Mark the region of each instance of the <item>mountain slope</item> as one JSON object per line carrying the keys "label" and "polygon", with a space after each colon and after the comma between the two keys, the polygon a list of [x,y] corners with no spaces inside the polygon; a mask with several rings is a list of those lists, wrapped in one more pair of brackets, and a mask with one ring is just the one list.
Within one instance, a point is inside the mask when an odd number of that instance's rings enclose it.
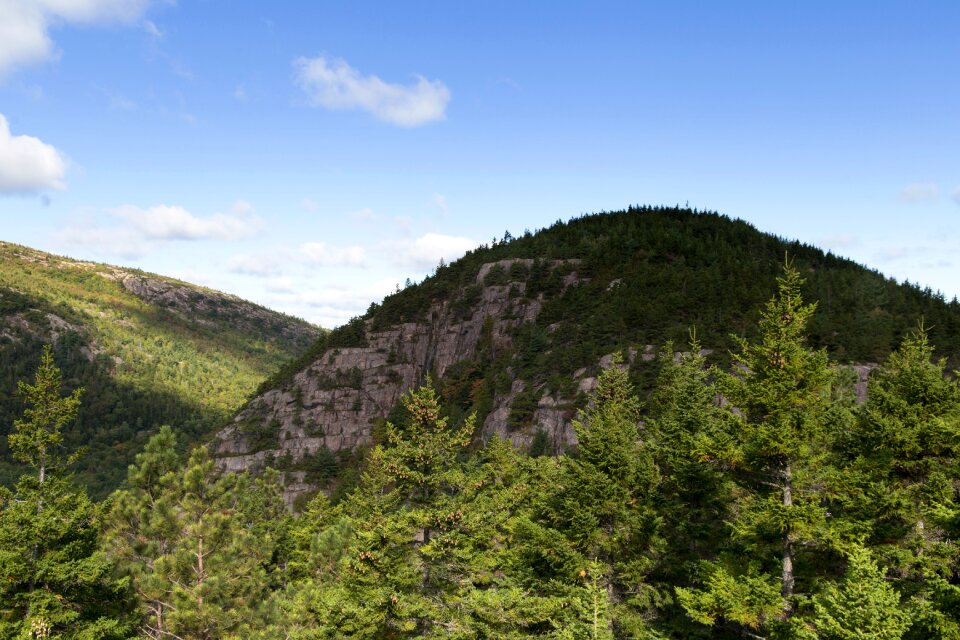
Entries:
{"label": "mountain slope", "polygon": [[[68,450],[84,444],[88,449],[78,469],[94,495],[102,495],[116,486],[151,431],[168,422],[182,432],[185,446],[226,422],[231,414],[265,378],[287,361],[301,354],[321,333],[318,328],[232,296],[152,274],[100,264],[72,260],[7,243],[0,243],[0,433],[5,435],[24,408],[14,394],[17,380],[30,378],[37,364],[42,343],[52,342],[68,388],[86,387],[78,422],[66,432]],[[5,437],[0,452],[0,482],[8,483],[20,472],[5,450]]]}
{"label": "mountain slope", "polygon": [[[326,483],[355,449],[377,441],[384,419],[404,420],[396,410],[399,396],[431,374],[454,416],[477,410],[483,438],[496,433],[536,452],[560,451],[576,442],[569,423],[595,384],[598,369],[611,365],[613,353],[620,352],[638,388],[649,388],[658,370],[655,354],[668,339],[683,348],[692,326],[714,361],[724,361],[734,335],[752,331],[758,306],[770,296],[787,254],[807,277],[806,298],[821,302],[811,329],[813,340],[840,362],[874,363],[892,350],[904,334],[923,317],[942,353],[960,354],[960,306],[928,291],[897,283],[848,260],[760,232],[747,223],[715,214],[673,209],[632,208],[621,212],[591,215],[477,249],[455,263],[438,267],[434,275],[372,306],[365,315],[319,339],[305,355],[278,372],[217,436],[217,454],[223,467],[239,471],[272,465],[286,471],[289,499]],[[850,373],[864,378],[871,368],[868,364]]]}

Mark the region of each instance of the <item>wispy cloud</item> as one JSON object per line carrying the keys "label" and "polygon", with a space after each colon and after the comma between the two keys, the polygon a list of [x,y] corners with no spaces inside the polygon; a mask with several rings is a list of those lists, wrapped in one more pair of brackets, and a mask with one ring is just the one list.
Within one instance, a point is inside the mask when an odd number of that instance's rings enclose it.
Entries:
{"label": "wispy cloud", "polygon": [[23,135],[13,135],[4,116],[0,114],[0,193],[33,193],[46,189],[61,189],[65,187],[64,179],[66,168],[66,161],[63,155],[54,147],[35,137]]}
{"label": "wispy cloud", "polygon": [[57,53],[48,29],[52,23],[80,23],[87,24],[132,23],[139,19],[151,4],[151,0],[40,0],[20,1],[3,0],[0,4],[0,77],[19,66],[40,62],[56,57]]}
{"label": "wispy cloud", "polygon": [[379,120],[400,126],[413,127],[444,119],[447,105],[451,97],[450,91],[443,82],[416,76],[416,82],[409,85],[388,83],[373,75],[364,76],[342,59],[329,59],[323,56],[312,58],[298,58],[294,63],[296,70],[295,79],[297,84],[309,97],[313,105],[333,110],[360,110],[368,112]]}
{"label": "wispy cloud", "polygon": [[154,22],[146,19],[143,23],[143,27],[146,32],[153,38],[157,40],[164,38],[164,34]]}
{"label": "wispy cloud", "polygon": [[939,187],[936,183],[928,182],[922,183],[913,183],[906,186],[900,193],[900,200],[909,203],[931,202],[939,199]]}
{"label": "wispy cloud", "polygon": [[468,251],[478,246],[477,242],[470,238],[446,235],[430,232],[412,240],[400,241],[390,241],[383,243],[383,247],[391,252],[393,265],[420,270],[429,269],[436,266],[442,259],[448,263],[461,257]]}
{"label": "wispy cloud", "polygon": [[309,264],[320,266],[341,266],[360,267],[364,266],[366,259],[366,252],[361,246],[336,247],[323,242],[309,242],[301,245],[299,250]]}
{"label": "wispy cloud", "polygon": [[160,205],[148,208],[128,205],[106,210],[102,214],[91,216],[67,226],[56,238],[66,246],[88,248],[98,253],[126,257],[139,257],[145,255],[165,243],[177,241],[229,241],[249,237],[263,228],[263,221],[253,214],[252,208],[246,202],[238,201],[230,214],[218,213],[205,217],[197,216],[180,206]]}
{"label": "wispy cloud", "polygon": [[956,204],[960,205],[960,186],[958,186],[953,190],[952,194],[952,198]]}
{"label": "wispy cloud", "polygon": [[352,220],[362,222],[370,222],[376,219],[377,217],[373,210],[367,207],[348,213],[347,216]]}
{"label": "wispy cloud", "polygon": [[[268,283],[267,290],[274,295],[273,302],[303,317],[308,317],[324,327],[334,327],[342,324],[351,318],[363,314],[372,302],[382,300],[384,296],[394,291],[398,284],[393,278],[384,278],[365,285],[348,287],[344,285],[301,287],[292,287],[288,290],[282,292],[283,285],[292,283],[281,281],[273,283]],[[279,284],[278,288],[273,288],[271,284]]]}
{"label": "wispy cloud", "polygon": [[285,259],[276,252],[268,253],[234,255],[228,262],[228,270],[233,273],[263,277],[280,276],[284,271]]}

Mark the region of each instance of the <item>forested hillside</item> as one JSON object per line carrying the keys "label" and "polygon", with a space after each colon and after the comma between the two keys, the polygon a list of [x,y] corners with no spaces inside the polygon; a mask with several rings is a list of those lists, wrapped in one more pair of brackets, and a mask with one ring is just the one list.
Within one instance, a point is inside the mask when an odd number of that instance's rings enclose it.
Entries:
{"label": "forested hillside", "polygon": [[[42,344],[53,344],[56,363],[63,369],[66,389],[86,388],[76,421],[64,434],[68,448],[87,447],[88,453],[79,463],[80,477],[97,497],[117,487],[134,456],[161,424],[175,425],[184,448],[224,423],[259,383],[287,361],[301,354],[321,332],[314,326],[227,295],[147,273],[100,264],[76,261],[7,243],[0,243],[0,435],[6,435],[24,407],[15,393],[17,383],[38,366]],[[11,461],[5,438],[0,438],[0,484],[9,485],[23,469]]]}
{"label": "forested hillside", "polygon": [[663,346],[650,400],[642,403],[621,358],[607,360],[586,409],[573,422],[579,445],[560,456],[528,456],[497,436],[476,447],[477,415],[447,415],[432,382],[403,394],[400,409],[383,427],[383,439],[366,453],[357,486],[335,499],[319,493],[298,516],[285,511],[278,474],[220,474],[206,446],[178,457],[174,429],[160,429],[129,469],[126,486],[99,508],[64,475],[58,444],[83,395],[65,395],[49,352],[32,379],[19,385],[28,406],[9,443],[28,469],[11,492],[0,487],[0,635],[4,637],[240,639],[274,640],[443,638],[454,639],[656,640],[709,638],[767,640],[950,640],[960,636],[960,387],[920,326],[907,335],[870,378],[867,402],[858,403],[842,367],[808,342],[820,308],[802,295],[803,276],[787,264],[746,338],[735,338],[728,365],[709,367],[694,340],[678,358],[671,343]]}
{"label": "forested hillside", "polygon": [[335,481],[354,458],[352,451],[383,441],[383,421],[399,408],[400,396],[432,375],[444,407],[456,419],[476,412],[475,442],[487,441],[494,433],[531,452],[558,454],[578,442],[571,422],[596,385],[601,364],[621,353],[633,386],[645,400],[662,368],[655,354],[670,340],[682,351],[693,329],[709,363],[727,366],[737,338],[756,338],[759,305],[768,297],[787,257],[804,277],[803,295],[820,303],[808,329],[811,344],[825,348],[834,362],[860,364],[861,388],[870,369],[883,360],[922,319],[932,341],[953,367],[960,359],[960,304],[931,291],[889,279],[880,273],[813,247],[761,232],[745,222],[709,212],[645,207],[584,216],[515,238],[508,234],[450,264],[441,264],[431,276],[371,306],[367,313],[318,340],[302,358],[287,365],[260,387],[258,394],[218,436],[216,456],[229,470],[256,470],[272,464],[286,472],[292,499]]}

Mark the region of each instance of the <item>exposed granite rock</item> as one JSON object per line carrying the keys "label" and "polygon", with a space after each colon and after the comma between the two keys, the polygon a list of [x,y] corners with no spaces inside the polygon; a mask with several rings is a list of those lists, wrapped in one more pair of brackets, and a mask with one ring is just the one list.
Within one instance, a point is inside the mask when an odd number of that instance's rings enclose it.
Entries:
{"label": "exposed granite rock", "polygon": [[[481,266],[475,280],[482,288],[478,300],[469,310],[468,317],[455,313],[449,300],[431,306],[423,322],[398,324],[382,331],[373,331],[368,321],[365,347],[329,349],[304,369],[294,375],[284,388],[270,390],[254,398],[216,437],[213,449],[222,467],[235,471],[258,469],[275,458],[288,457],[294,464],[324,447],[334,452],[372,443],[373,422],[386,416],[405,392],[423,383],[428,375],[443,376],[452,365],[473,357],[486,331],[494,352],[511,348],[514,327],[535,321],[543,305],[542,298],[511,297],[511,290],[524,292],[524,281],[492,286],[482,286],[485,277],[497,263],[507,270],[516,260],[506,260]],[[534,419],[559,445],[576,442],[568,425],[573,409],[553,406],[549,399],[541,400]],[[480,429],[484,440],[494,433],[505,435],[511,400],[524,383],[517,380],[509,393],[494,399],[494,407]],[[151,283],[130,283],[146,295],[170,295]],[[508,434],[519,445],[529,445],[531,434]],[[302,489],[287,485],[287,499],[291,502]],[[577,285],[576,271],[566,277],[565,286]]]}
{"label": "exposed granite rock", "polygon": [[850,365],[850,368],[855,372],[857,379],[854,385],[854,389],[856,400],[858,404],[863,404],[867,401],[868,384],[869,378],[873,371],[879,368],[879,365],[875,363],[867,363],[863,364],[858,364]]}
{"label": "exposed granite rock", "polygon": [[87,330],[83,327],[68,321],[53,313],[43,313],[37,309],[30,309],[28,313],[20,312],[0,317],[0,338],[11,343],[18,343],[28,336],[39,339],[43,342],[56,344],[64,334],[75,333],[79,335],[85,344],[79,348],[81,353],[87,360],[92,361],[105,350],[94,340],[89,337]]}
{"label": "exposed granite rock", "polygon": [[303,321],[291,317],[287,317],[234,296],[213,290],[202,289],[173,281],[151,277],[118,269],[99,273],[105,277],[118,281],[126,290],[149,303],[168,310],[193,323],[212,328],[227,319],[232,327],[242,330],[260,333],[264,338],[279,337],[306,345],[319,337],[321,330]]}
{"label": "exposed granite rock", "polygon": [[[372,444],[374,425],[388,414],[405,392],[423,383],[429,374],[441,379],[454,364],[476,357],[481,341],[488,341],[495,353],[511,349],[514,330],[523,324],[536,322],[543,306],[543,296],[531,299],[515,294],[526,290],[522,281],[486,286],[485,279],[498,264],[508,274],[513,263],[533,260],[507,260],[481,265],[474,282],[481,287],[479,295],[465,313],[450,300],[432,305],[421,322],[401,323],[382,330],[373,330],[371,321],[366,321],[364,347],[330,348],[281,386],[257,395],[215,438],[213,449],[221,467],[233,471],[255,471],[283,459],[295,466],[324,448],[336,452]],[[512,429],[509,424],[514,399],[526,390],[526,382],[515,377],[511,370],[512,381],[508,392],[496,394],[477,435],[485,441],[495,435],[527,449],[541,431],[548,451],[559,453],[578,443],[571,425],[577,414],[575,399],[551,395],[543,387],[528,428]],[[576,396],[589,395],[598,385],[595,371],[652,362],[658,355],[654,345],[644,345],[619,355],[624,361],[616,362],[615,354],[604,355],[594,368],[581,368],[574,373]],[[123,281],[139,295],[158,297],[185,311],[200,303],[193,297],[185,297],[161,283],[138,280]],[[297,497],[316,490],[303,471],[287,471],[284,475],[286,501],[292,505]],[[875,365],[856,366],[858,401],[865,399],[866,380]],[[583,283],[575,269],[564,278],[565,288]],[[699,354],[706,356],[713,352],[704,348]],[[676,362],[685,353],[674,352]]]}

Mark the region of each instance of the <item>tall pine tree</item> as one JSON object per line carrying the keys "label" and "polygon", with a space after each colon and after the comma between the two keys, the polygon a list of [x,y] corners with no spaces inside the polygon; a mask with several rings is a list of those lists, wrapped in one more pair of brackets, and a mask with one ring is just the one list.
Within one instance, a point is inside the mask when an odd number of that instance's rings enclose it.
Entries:
{"label": "tall pine tree", "polygon": [[33,467],[33,472],[21,477],[13,492],[0,487],[0,638],[19,638],[107,639],[126,637],[131,627],[122,613],[128,601],[125,581],[113,579],[110,564],[98,549],[99,513],[84,491],[71,486],[65,467],[68,461],[61,453],[62,429],[75,418],[82,390],[61,398],[61,374],[54,362],[52,348],[46,346],[33,384],[19,382],[19,393],[28,406],[8,440],[15,457]]}
{"label": "tall pine tree", "polygon": [[814,588],[812,555],[824,550],[829,540],[828,512],[823,503],[831,438],[829,392],[834,376],[825,351],[811,349],[806,343],[807,325],[817,305],[803,303],[801,292],[803,281],[798,271],[788,263],[778,282],[778,293],[764,307],[759,323],[760,337],[756,343],[739,337],[733,373],[720,375],[719,388],[729,402],[726,415],[728,436],[703,445],[703,459],[722,458],[738,487],[739,499],[729,523],[732,535],[726,556],[707,566],[704,589],[677,589],[679,600],[694,619],[711,624],[721,619],[754,629],[777,628],[787,635],[803,626],[799,620],[792,620],[798,606],[798,589],[807,594]]}

